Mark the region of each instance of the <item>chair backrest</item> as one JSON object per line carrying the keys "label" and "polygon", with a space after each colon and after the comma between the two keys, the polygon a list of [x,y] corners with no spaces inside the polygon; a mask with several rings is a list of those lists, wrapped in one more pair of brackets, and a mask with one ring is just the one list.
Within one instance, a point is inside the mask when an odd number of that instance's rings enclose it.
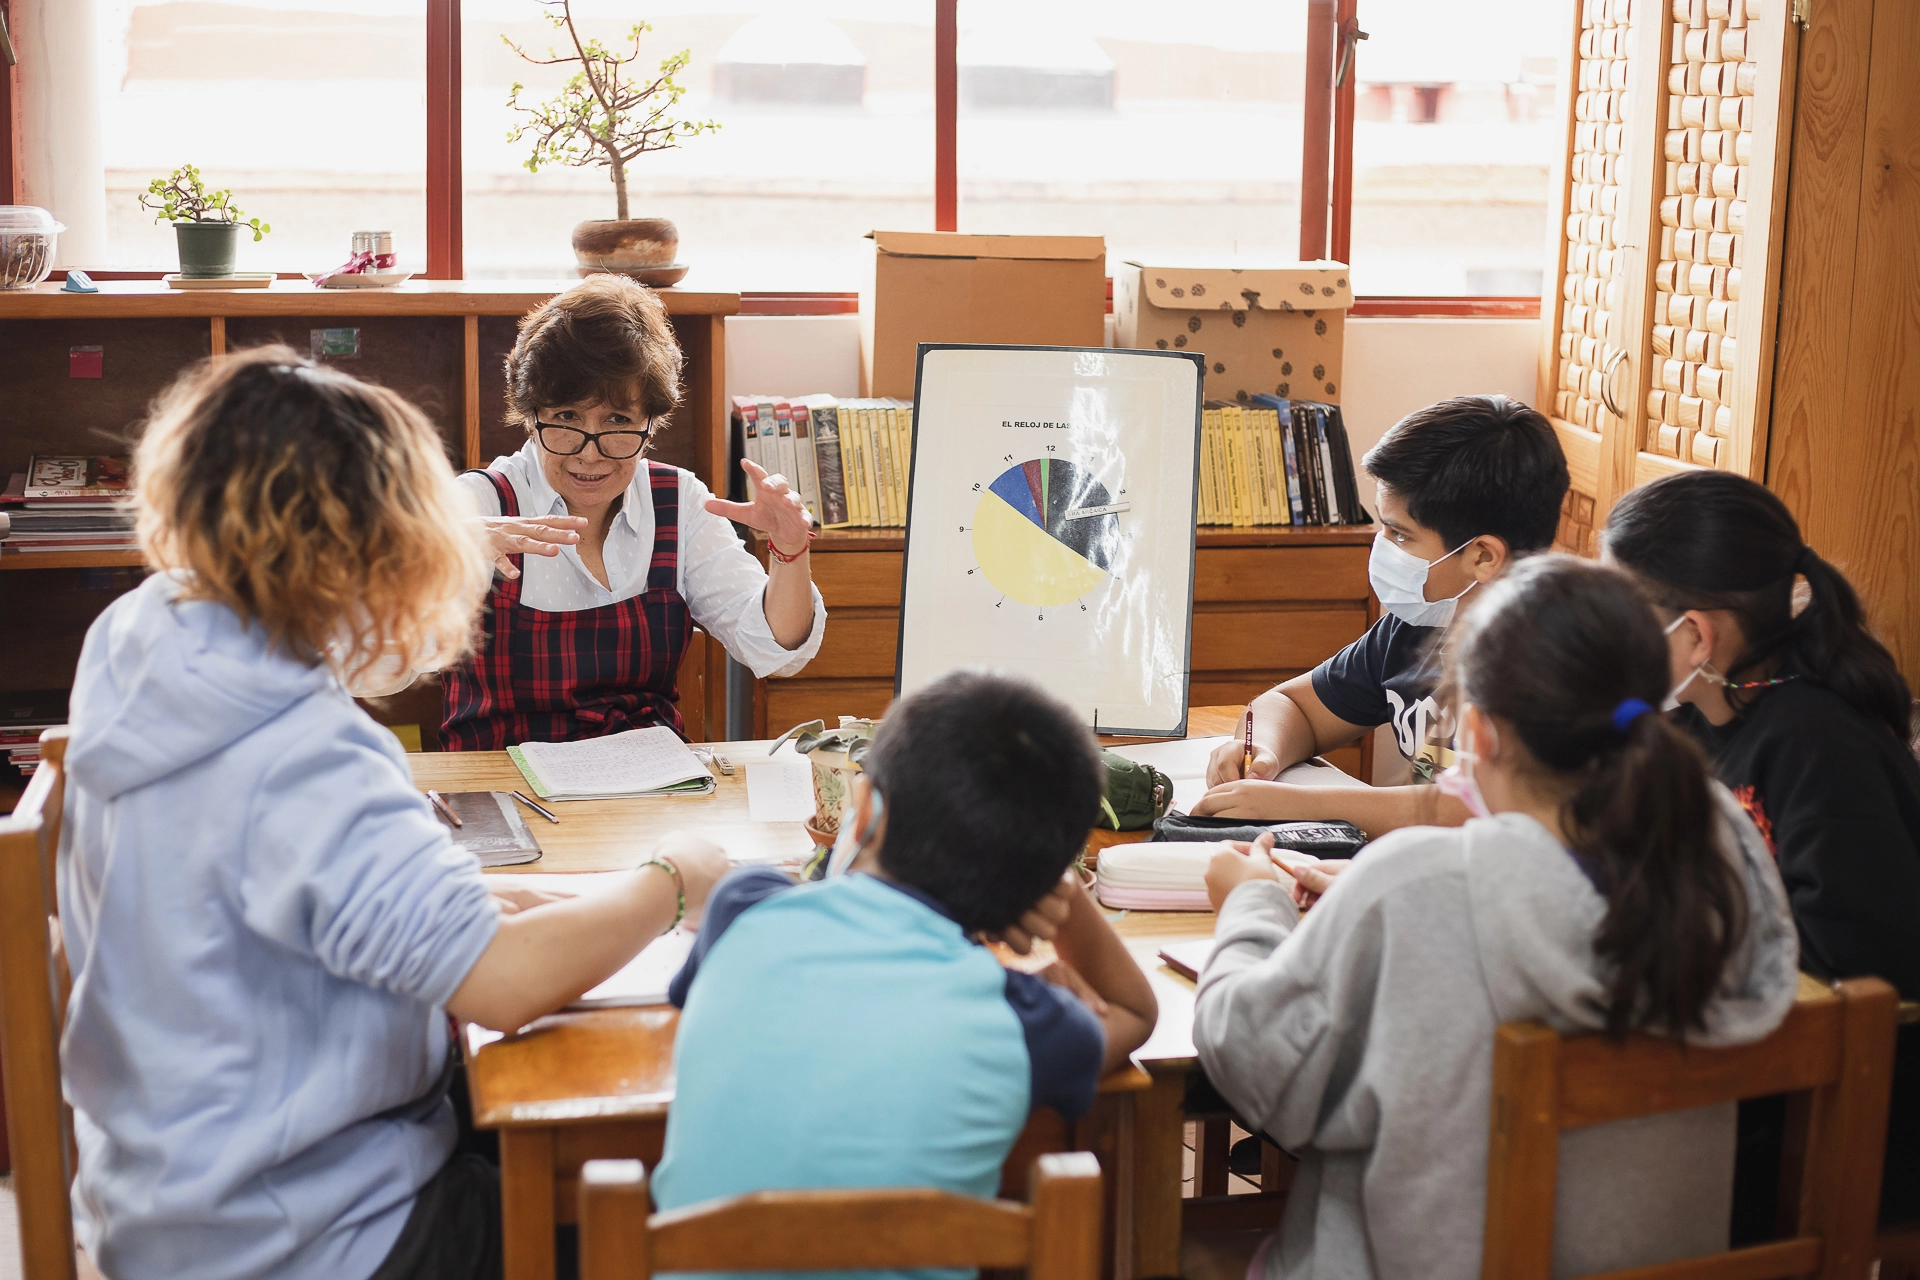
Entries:
{"label": "chair backrest", "polygon": [[8,1136],[11,1149],[23,1274],[27,1280],[72,1280],[76,1274],[69,1191],[74,1164],[71,1133],[60,1083],[59,1034],[65,1002],[65,973],[51,921],[57,916],[54,875],[64,799],[66,728],[55,728],[41,735],[41,761],[12,817],[0,818],[0,1070],[4,1070]]}
{"label": "chair backrest", "polygon": [[1042,1155],[1035,1163],[1027,1203],[977,1199],[937,1190],[909,1189],[772,1191],[729,1198],[662,1213],[652,1213],[646,1173],[638,1161],[589,1160],[581,1171],[579,1208],[580,1280],[645,1280],[657,1272],[858,1270],[933,1267],[1027,1268],[1030,1280],[1095,1280],[1101,1264],[1101,1173],[1091,1152]]}
{"label": "chair backrest", "polygon": [[722,741],[726,738],[726,715],[725,650],[702,629],[692,628],[676,677],[683,731],[688,742]]}
{"label": "chair backrest", "polygon": [[1482,1280],[1547,1280],[1551,1276],[1559,1134],[1564,1130],[1761,1096],[1791,1094],[1781,1181],[1782,1240],[1681,1262],[1605,1274],[1617,1280],[1769,1280],[1793,1276],[1865,1278],[1875,1254],[1875,1231],[1891,1081],[1897,997],[1892,987],[1878,979],[1864,977],[1798,1000],[1774,1034],[1754,1044],[1727,1048],[1684,1047],[1664,1037],[1634,1036],[1619,1044],[1598,1035],[1564,1038],[1539,1022],[1504,1023],[1496,1033]]}

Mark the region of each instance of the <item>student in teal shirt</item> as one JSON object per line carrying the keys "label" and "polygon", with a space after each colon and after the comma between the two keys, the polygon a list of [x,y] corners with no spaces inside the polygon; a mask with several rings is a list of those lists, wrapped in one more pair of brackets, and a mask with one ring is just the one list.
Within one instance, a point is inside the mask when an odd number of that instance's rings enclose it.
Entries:
{"label": "student in teal shirt", "polygon": [[[990,1197],[1010,1148],[1035,1107],[1076,1118],[1091,1106],[1100,1076],[1125,1062],[1155,1025],[1156,1003],[1146,977],[1069,869],[1097,816],[1106,774],[1091,734],[1056,700],[1020,680],[958,672],[894,705],[876,735],[840,830],[857,852],[846,874],[799,886],[769,868],[737,871],[716,889],[706,924],[670,995],[685,1007],[676,1042],[676,1094],[653,1192],[661,1210],[768,1188],[915,1186]],[[1044,975],[1007,968],[979,940],[998,934],[1021,946],[1030,935],[1050,936],[1059,958]]]}

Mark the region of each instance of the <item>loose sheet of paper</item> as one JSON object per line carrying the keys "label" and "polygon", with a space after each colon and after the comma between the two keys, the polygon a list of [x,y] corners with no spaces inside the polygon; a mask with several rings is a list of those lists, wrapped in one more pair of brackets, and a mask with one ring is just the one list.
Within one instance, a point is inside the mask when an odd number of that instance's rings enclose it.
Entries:
{"label": "loose sheet of paper", "polygon": [[710,778],[709,772],[670,728],[658,726],[565,743],[526,742],[517,748],[555,799],[629,795],[653,791],[692,779]]}
{"label": "loose sheet of paper", "polygon": [[801,822],[810,819],[815,812],[810,759],[792,751],[790,744],[784,744],[774,756],[747,760],[746,767],[750,819],[755,822]]}
{"label": "loose sheet of paper", "polygon": [[[684,930],[676,930],[656,938],[620,970],[567,1007],[575,1009],[643,1005],[665,1003],[668,983],[683,965],[696,935]],[[489,888],[521,888],[570,897],[604,890],[609,881],[626,873],[618,872],[560,874],[540,873],[489,878]]]}

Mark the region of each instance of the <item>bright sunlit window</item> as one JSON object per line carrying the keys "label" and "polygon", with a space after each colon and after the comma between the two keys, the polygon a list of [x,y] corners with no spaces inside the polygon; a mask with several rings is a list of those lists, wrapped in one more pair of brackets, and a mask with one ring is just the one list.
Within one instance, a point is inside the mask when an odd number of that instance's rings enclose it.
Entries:
{"label": "bright sunlit window", "polygon": [[172,269],[176,254],[173,232],[137,203],[148,182],[190,162],[200,168],[208,185],[231,189],[242,210],[270,224],[273,230],[260,244],[243,234],[237,266],[242,270],[324,270],[346,261],[355,229],[391,229],[402,264],[417,269],[425,263],[425,0],[98,0],[101,45],[100,122],[105,167],[108,267]]}

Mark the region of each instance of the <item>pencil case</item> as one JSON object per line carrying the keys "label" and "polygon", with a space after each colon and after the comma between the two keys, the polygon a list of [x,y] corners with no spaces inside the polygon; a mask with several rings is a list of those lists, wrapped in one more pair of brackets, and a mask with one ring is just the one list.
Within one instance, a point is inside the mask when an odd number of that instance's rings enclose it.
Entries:
{"label": "pencil case", "polygon": [[1152,841],[1182,843],[1228,841],[1251,842],[1264,832],[1273,832],[1276,848],[1289,849],[1321,859],[1352,858],[1368,841],[1367,835],[1358,827],[1343,821],[1257,823],[1242,819],[1195,817],[1174,810],[1155,821]]}
{"label": "pencil case", "polygon": [[1096,891],[1100,901],[1108,908],[1157,911],[1211,911],[1204,878],[1209,860],[1220,847],[1218,840],[1186,843],[1152,842],[1112,846],[1101,851],[1098,862]]}

